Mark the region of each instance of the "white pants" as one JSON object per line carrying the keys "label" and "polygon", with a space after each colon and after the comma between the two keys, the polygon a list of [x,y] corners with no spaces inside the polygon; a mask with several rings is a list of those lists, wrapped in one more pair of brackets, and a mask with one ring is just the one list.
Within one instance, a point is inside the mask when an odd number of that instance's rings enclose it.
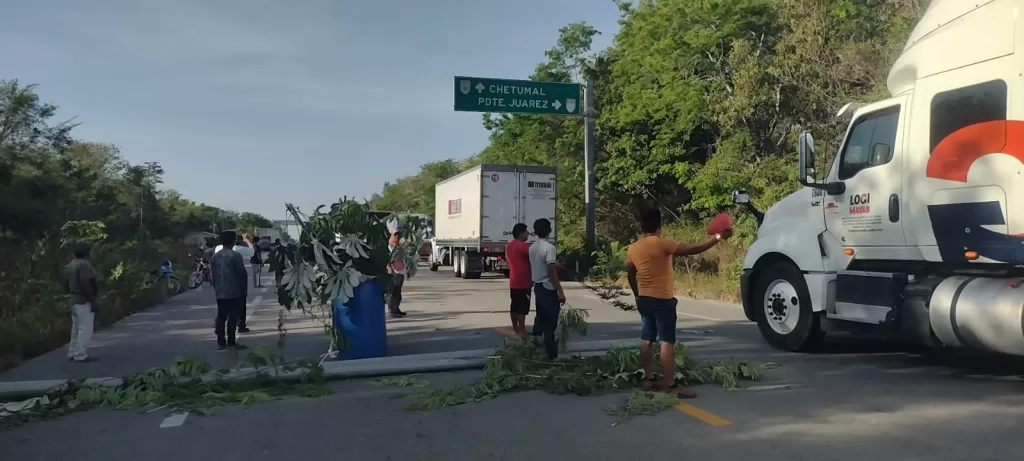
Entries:
{"label": "white pants", "polygon": [[254,287],[260,285],[262,274],[262,265],[251,264],[252,274],[252,278]]}
{"label": "white pants", "polygon": [[87,348],[89,342],[93,334],[94,326],[94,314],[89,303],[84,304],[77,304],[71,306],[72,322],[69,345],[68,348],[68,358],[74,360],[84,360],[88,357]]}

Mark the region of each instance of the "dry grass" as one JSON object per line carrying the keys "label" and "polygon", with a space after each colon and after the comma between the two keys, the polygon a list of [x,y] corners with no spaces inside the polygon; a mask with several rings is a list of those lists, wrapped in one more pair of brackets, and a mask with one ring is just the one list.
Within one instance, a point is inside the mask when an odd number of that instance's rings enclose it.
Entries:
{"label": "dry grass", "polygon": [[[709,299],[734,302],[739,302],[739,271],[746,249],[744,245],[733,242],[724,242],[702,254],[693,256],[677,258],[675,262],[676,280],[676,289],[678,295],[696,299]],[[706,230],[702,228],[690,227],[666,228],[664,232],[665,236],[681,242],[697,242],[706,238]]]}
{"label": "dry grass", "polygon": [[[740,239],[735,238],[730,241],[722,243],[702,254],[688,257],[675,257],[676,295],[697,299],[707,299],[739,303],[739,277],[743,257],[747,249]],[[706,226],[689,225],[691,226],[669,225],[662,230],[663,236],[681,242],[698,242],[706,238]],[[624,276],[613,282],[627,288],[627,282]]]}

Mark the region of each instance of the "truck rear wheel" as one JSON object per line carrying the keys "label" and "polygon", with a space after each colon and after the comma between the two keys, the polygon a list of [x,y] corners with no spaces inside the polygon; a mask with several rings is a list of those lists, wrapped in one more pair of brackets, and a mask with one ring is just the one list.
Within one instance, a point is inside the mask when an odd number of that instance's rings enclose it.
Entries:
{"label": "truck rear wheel", "polygon": [[453,251],[451,257],[453,264],[455,277],[462,277],[463,272],[464,268],[463,264],[462,253],[461,251]]}
{"label": "truck rear wheel", "polygon": [[813,350],[820,346],[824,333],[821,329],[820,318],[812,309],[809,292],[802,274],[794,265],[788,262],[776,262],[761,270],[751,302],[755,303],[754,314],[761,334],[769,344],[778,349],[794,352]]}
{"label": "truck rear wheel", "polygon": [[464,279],[470,279],[472,275],[469,271],[468,251],[461,251],[458,257],[461,271],[461,277]]}

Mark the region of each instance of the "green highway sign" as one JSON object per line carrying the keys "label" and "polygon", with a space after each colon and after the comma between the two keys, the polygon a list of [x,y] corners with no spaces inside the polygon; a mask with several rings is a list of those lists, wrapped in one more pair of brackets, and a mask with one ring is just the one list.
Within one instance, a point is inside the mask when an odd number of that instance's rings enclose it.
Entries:
{"label": "green highway sign", "polygon": [[563,83],[522,80],[493,79],[455,76],[454,81],[454,111],[479,112],[520,113],[562,115],[579,115],[581,111],[581,85],[577,83]]}

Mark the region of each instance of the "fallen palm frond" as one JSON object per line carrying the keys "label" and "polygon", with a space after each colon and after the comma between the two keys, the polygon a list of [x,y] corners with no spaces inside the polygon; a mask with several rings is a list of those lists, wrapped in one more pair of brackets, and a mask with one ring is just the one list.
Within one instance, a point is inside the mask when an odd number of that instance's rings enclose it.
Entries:
{"label": "fallen palm frond", "polygon": [[[505,347],[488,360],[482,378],[463,386],[430,390],[410,395],[412,402],[405,408],[411,410],[429,410],[492,399],[502,394],[520,391],[541,390],[557,394],[591,395],[633,388],[639,384],[643,375],[638,351],[624,348],[612,349],[600,356],[586,357],[578,356],[550,360],[545,357],[534,339],[530,338]],[[716,383],[726,388],[736,388],[741,380],[758,380],[765,366],[733,361],[700,362],[689,357],[685,345],[677,344],[675,350],[675,369],[671,371],[680,385],[690,385]]]}

